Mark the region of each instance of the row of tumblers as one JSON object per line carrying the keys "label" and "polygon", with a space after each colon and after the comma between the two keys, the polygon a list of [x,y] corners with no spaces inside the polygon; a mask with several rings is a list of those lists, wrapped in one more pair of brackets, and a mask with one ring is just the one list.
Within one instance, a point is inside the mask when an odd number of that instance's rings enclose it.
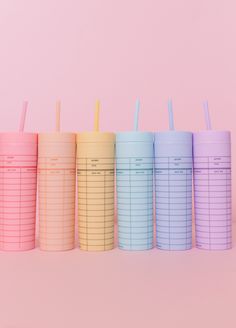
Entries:
{"label": "row of tumblers", "polygon": [[173,131],[159,132],[154,135],[150,132],[120,132],[116,136],[112,133],[91,132],[75,134],[71,133],[43,133],[38,135],[31,133],[0,133],[0,246],[2,250],[27,250],[35,247],[36,200],[38,179],[39,241],[41,250],[63,251],[74,248],[75,226],[75,217],[76,171],[77,173],[77,188],[79,236],[80,249],[93,251],[113,249],[114,245],[114,170],[116,161],[116,175],[118,230],[118,247],[125,250],[144,250],[153,248],[153,177],[155,182],[156,239],[157,247],[164,250],[186,250],[192,248],[192,175],[194,179],[194,191],[196,246],[203,249],[227,249],[231,247],[232,239],[231,208],[231,160],[230,133],[223,131],[206,131],[195,133]]}

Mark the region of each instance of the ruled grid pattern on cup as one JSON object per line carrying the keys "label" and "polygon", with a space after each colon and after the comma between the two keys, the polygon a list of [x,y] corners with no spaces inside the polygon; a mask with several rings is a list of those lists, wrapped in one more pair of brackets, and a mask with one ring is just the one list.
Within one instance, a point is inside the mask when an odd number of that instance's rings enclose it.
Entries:
{"label": "ruled grid pattern on cup", "polygon": [[181,250],[190,249],[192,246],[192,157],[158,157],[155,158],[155,177],[156,211],[156,229],[157,247],[161,249],[172,250]]}
{"label": "ruled grid pattern on cup", "polygon": [[40,245],[43,249],[62,250],[70,249],[74,247],[74,236],[75,214],[75,157],[59,157],[39,156],[38,162],[39,198],[39,221]]}
{"label": "ruled grid pattern on cup", "polygon": [[194,159],[194,187],[195,209],[196,242],[197,247],[211,250],[212,249],[226,249],[231,248],[232,240],[231,202],[231,156],[220,156],[216,157],[210,156],[196,156]]}
{"label": "ruled grid pattern on cup", "polygon": [[118,225],[118,236],[119,246],[121,249],[136,250],[143,250],[153,248],[153,157],[142,157],[122,158],[120,157],[116,159],[116,177],[117,199]]}
{"label": "ruled grid pattern on cup", "polygon": [[37,165],[37,155],[0,155],[0,242],[1,249],[10,249],[14,250],[21,249],[29,249],[34,247],[35,239],[35,226],[36,204]]}
{"label": "ruled grid pattern on cup", "polygon": [[114,158],[84,158],[78,157],[77,160],[78,197],[78,208],[79,230],[79,244],[81,249],[88,250],[111,250],[114,246]]}

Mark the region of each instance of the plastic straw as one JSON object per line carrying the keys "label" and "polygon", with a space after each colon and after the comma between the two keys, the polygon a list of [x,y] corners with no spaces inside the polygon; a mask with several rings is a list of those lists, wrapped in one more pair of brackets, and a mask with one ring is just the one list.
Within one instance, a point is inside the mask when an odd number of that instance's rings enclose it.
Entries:
{"label": "plastic straw", "polygon": [[25,122],[28,105],[28,103],[29,102],[25,101],[23,103],[21,115],[20,122],[19,131],[22,132],[24,131]]}
{"label": "plastic straw", "polygon": [[172,101],[170,98],[168,101],[168,105],[169,121],[169,128],[170,130],[174,130],[174,124],[173,109]]}
{"label": "plastic straw", "polygon": [[139,117],[140,105],[140,101],[138,98],[136,101],[136,107],[134,119],[134,130],[137,131],[138,129]]}
{"label": "plastic straw", "polygon": [[59,132],[60,130],[60,118],[61,106],[61,102],[58,100],[56,103],[56,132]]}
{"label": "plastic straw", "polygon": [[97,99],[95,107],[94,122],[94,131],[97,132],[99,131],[99,121],[100,105],[100,101],[98,100]]}
{"label": "plastic straw", "polygon": [[207,130],[211,130],[211,123],[209,111],[208,105],[208,101],[204,101],[203,105],[205,118],[205,122]]}

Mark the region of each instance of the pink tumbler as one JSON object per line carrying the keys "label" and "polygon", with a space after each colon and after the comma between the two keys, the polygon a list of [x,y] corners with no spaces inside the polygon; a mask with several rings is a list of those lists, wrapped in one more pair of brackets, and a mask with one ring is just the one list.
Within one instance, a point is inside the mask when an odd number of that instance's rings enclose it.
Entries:
{"label": "pink tumbler", "polygon": [[35,247],[35,231],[36,209],[36,199],[37,155],[37,134],[29,133],[0,133],[0,247],[2,250],[17,251],[22,251],[31,249]]}
{"label": "pink tumbler", "polygon": [[[193,138],[194,172],[194,191],[195,213],[196,241],[196,246],[201,249],[214,250],[222,250],[231,248],[232,240],[231,204],[231,143],[229,131],[216,131],[210,129],[210,122],[208,122],[208,130],[200,132],[194,133]],[[209,116],[207,108],[206,110],[206,116]]]}

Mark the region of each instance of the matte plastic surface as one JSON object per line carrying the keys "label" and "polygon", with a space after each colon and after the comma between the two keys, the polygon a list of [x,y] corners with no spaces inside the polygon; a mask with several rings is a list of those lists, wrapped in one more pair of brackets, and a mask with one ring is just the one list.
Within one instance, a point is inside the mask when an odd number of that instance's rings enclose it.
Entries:
{"label": "matte plastic surface", "polygon": [[0,133],[0,247],[2,250],[17,251],[22,251],[29,250],[35,247],[35,232],[36,210],[36,196],[37,174],[37,134],[29,133]]}
{"label": "matte plastic surface", "polygon": [[230,132],[226,131],[218,131],[210,130],[194,133],[194,192],[195,214],[196,242],[196,246],[201,249],[214,250],[222,250],[232,248],[232,230],[231,207],[231,151]]}
{"label": "matte plastic surface", "polygon": [[76,177],[75,173],[76,163],[76,151],[75,134],[71,133],[64,133],[56,132],[54,133],[45,133],[39,134],[38,175],[39,199],[39,237],[40,249],[48,251],[64,251],[74,248],[75,220],[75,187]]}
{"label": "matte plastic surface", "polygon": [[188,132],[174,131],[167,131],[165,132],[159,132],[155,134],[155,180],[156,202],[156,231],[157,247],[164,250],[186,250],[192,248],[192,133]]}
{"label": "matte plastic surface", "polygon": [[78,190],[78,213],[79,235],[79,245],[82,250],[95,251],[103,251],[113,249],[114,245],[114,152],[115,136],[113,133],[91,132],[77,133],[77,168]]}
{"label": "matte plastic surface", "polygon": [[153,247],[153,134],[146,132],[135,132],[122,132],[117,134],[116,141],[116,176],[117,198],[118,228],[118,242],[119,248],[126,250],[145,250]]}

